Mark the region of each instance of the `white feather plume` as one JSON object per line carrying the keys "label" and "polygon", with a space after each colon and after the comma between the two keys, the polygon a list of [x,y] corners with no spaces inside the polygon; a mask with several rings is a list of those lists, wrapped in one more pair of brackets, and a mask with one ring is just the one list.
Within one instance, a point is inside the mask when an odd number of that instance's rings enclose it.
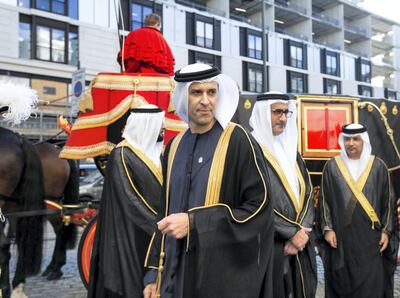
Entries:
{"label": "white feather plume", "polygon": [[14,83],[7,81],[0,81],[0,109],[4,107],[8,107],[8,111],[4,112],[1,116],[8,122],[16,125],[29,118],[34,108],[38,102],[37,92],[29,87],[25,85],[18,85]]}

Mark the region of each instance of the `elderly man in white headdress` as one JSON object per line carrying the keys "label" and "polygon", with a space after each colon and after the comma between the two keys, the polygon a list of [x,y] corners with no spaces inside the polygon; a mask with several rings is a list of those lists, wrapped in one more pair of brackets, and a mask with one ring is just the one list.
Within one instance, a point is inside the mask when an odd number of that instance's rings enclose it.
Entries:
{"label": "elderly man in white headdress", "polygon": [[[175,77],[177,84],[173,98],[177,113],[190,127],[173,139],[167,146],[164,153],[163,167],[164,177],[162,204],[158,226],[158,232],[151,248],[153,252],[149,256],[146,266],[158,268],[157,282],[148,284],[144,293],[144,297],[153,297],[154,294],[172,298],[193,297],[272,297],[272,274],[273,222],[272,207],[267,190],[269,183],[261,151],[253,138],[240,126],[230,122],[238,103],[238,89],[236,83],[229,77],[220,73],[219,69],[205,64],[192,64],[176,72]],[[162,248],[157,252],[156,247]]]}
{"label": "elderly man in white headdress", "polygon": [[250,119],[250,125],[253,129],[252,134],[261,146],[266,161],[270,170],[271,194],[275,215],[275,221],[273,281],[273,297],[314,297],[317,283],[315,253],[309,240],[309,236],[314,219],[313,188],[304,162],[298,152],[298,143],[297,114],[295,101],[290,99],[288,95],[277,92],[270,92],[258,95]]}
{"label": "elderly man in white headdress", "polygon": [[349,124],[342,127],[342,132],[339,136],[339,144],[341,148],[340,156],[328,161],[323,171],[320,205],[320,227],[326,241],[321,250],[325,268],[325,285],[326,297],[393,297],[393,275],[396,264],[397,248],[394,225],[395,221],[395,213],[394,198],[388,170],[383,161],[371,154],[371,147],[366,127],[360,124]]}
{"label": "elderly man in white headdress", "polygon": [[111,153],[108,160],[104,187],[97,222],[96,233],[94,241],[91,259],[90,282],[88,297],[142,297],[144,273],[145,275],[144,262],[147,248],[156,227],[156,215],[159,207],[162,179],[160,156],[163,141],[162,132],[164,117],[164,112],[156,106],[147,104],[131,110],[122,136],[124,139]]}

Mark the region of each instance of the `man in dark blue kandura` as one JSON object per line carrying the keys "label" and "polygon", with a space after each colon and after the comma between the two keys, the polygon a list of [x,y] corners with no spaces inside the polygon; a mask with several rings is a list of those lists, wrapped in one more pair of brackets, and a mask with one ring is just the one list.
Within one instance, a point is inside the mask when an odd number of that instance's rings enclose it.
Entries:
{"label": "man in dark blue kandura", "polygon": [[239,298],[272,297],[272,271],[273,227],[272,204],[268,196],[269,180],[261,150],[251,135],[240,126],[230,122],[237,107],[239,97],[237,85],[231,78],[223,74],[215,67],[203,64],[192,64],[176,72],[175,77],[177,83],[173,97],[175,107],[179,117],[189,125],[189,129],[179,134],[166,146],[163,162],[164,181],[158,225],[158,232],[151,246],[145,266],[159,270],[149,271],[145,279],[144,297],[154,297],[160,295],[164,298],[200,297]]}

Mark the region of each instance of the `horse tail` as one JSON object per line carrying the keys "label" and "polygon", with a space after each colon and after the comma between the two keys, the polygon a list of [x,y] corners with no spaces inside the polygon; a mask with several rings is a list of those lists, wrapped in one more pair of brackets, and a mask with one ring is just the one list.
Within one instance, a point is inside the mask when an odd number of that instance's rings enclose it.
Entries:
{"label": "horse tail", "polygon": [[[32,143],[25,138],[21,136],[21,147],[23,151],[25,159],[25,165],[18,189],[18,195],[21,199],[19,202],[20,207],[23,211],[40,210],[44,210],[44,189],[42,168],[40,159]],[[19,218],[17,222],[16,235],[16,241],[18,248],[18,254],[19,262],[22,262],[25,276],[29,276],[37,274],[40,270],[42,257],[43,233],[43,222],[44,216],[30,216]]]}
{"label": "horse tail", "polygon": [[[69,178],[66,185],[64,193],[63,204],[77,204],[79,201],[79,170],[76,161],[68,159],[68,161],[70,168],[70,173]],[[63,227],[63,233],[65,238],[66,244],[67,249],[72,249],[76,246],[78,233],[77,232],[77,225],[72,224]]]}

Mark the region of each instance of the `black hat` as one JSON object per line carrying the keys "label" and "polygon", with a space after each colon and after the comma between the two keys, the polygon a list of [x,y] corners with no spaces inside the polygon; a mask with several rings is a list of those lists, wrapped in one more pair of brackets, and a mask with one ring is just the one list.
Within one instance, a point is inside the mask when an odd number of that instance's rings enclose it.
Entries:
{"label": "black hat", "polygon": [[276,92],[268,92],[266,93],[258,94],[256,100],[256,101],[273,100],[278,100],[289,101],[290,99],[290,97],[286,94],[284,94]]}
{"label": "black hat", "polygon": [[134,113],[159,113],[163,111],[161,108],[148,108],[150,109],[142,108],[134,108],[129,110],[131,111],[129,112]]}
{"label": "black hat", "polygon": [[346,134],[358,134],[363,133],[367,131],[367,127],[366,126],[361,124],[356,124],[359,126],[355,128],[351,127],[350,129],[349,126],[355,124],[353,123],[349,123],[351,124],[346,124],[342,126],[342,132]]}
{"label": "black hat", "polygon": [[[175,76],[174,78],[176,82],[187,82],[198,81],[211,78],[216,76],[220,74],[221,73],[219,69],[217,67],[200,63],[196,63],[187,66],[175,72]],[[192,71],[188,72],[188,68],[194,70]],[[200,70],[196,71],[196,69],[197,68]]]}

